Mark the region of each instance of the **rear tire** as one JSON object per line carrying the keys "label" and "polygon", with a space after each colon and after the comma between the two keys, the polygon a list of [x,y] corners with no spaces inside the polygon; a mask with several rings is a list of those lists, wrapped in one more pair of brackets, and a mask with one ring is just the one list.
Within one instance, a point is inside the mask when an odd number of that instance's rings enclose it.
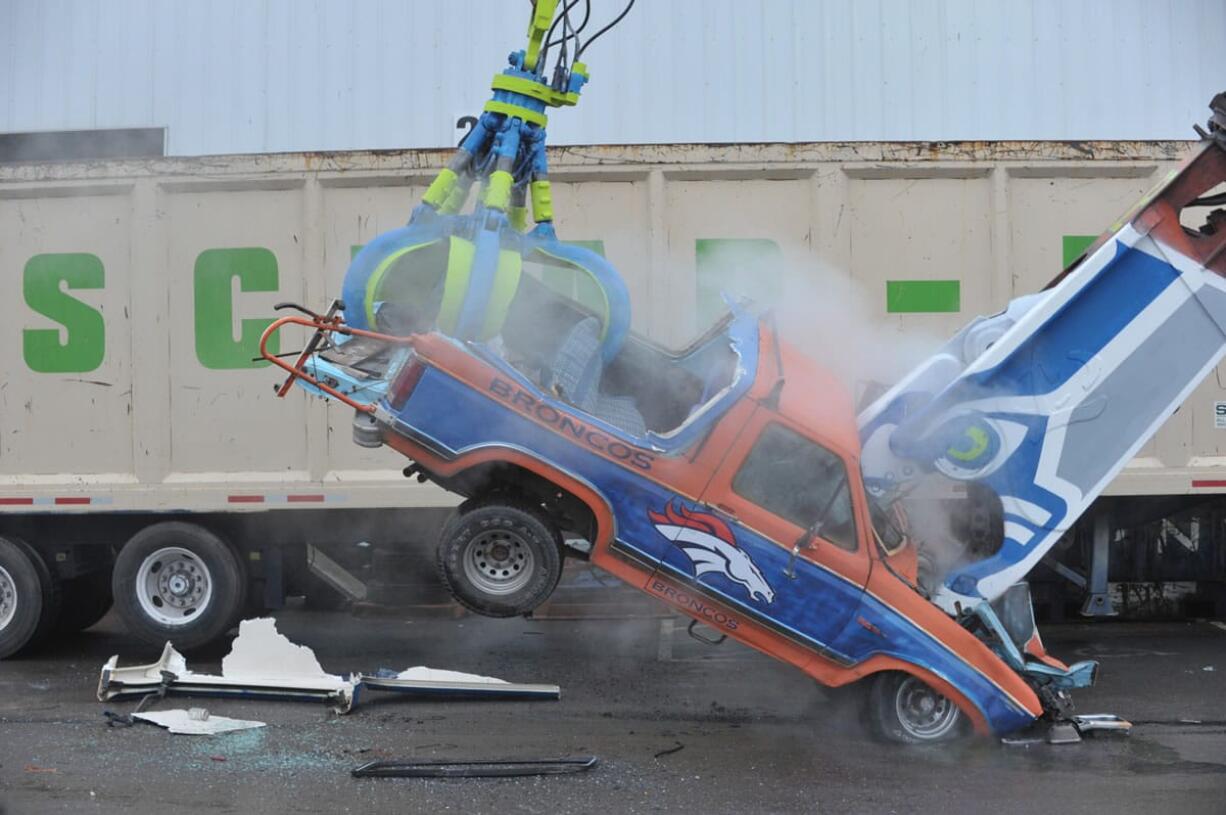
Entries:
{"label": "rear tire", "polygon": [[560,579],[562,568],[562,537],[556,527],[539,509],[525,501],[500,496],[470,501],[461,506],[442,529],[437,555],[440,576],[454,598],[466,608],[484,616],[510,617],[529,613],[548,599]]}
{"label": "rear tire", "polygon": [[164,522],[142,529],[121,549],[115,563],[112,581],[115,607],[131,633],[152,645],[161,645],[169,641],[182,650],[196,648],[220,638],[237,622],[244,608],[247,585],[245,570],[235,551],[215,534],[200,526],[179,522]]}
{"label": "rear tire", "polygon": [[905,744],[932,744],[950,741],[959,737],[965,732],[965,718],[958,707],[952,701],[936,692],[918,678],[902,672],[887,672],[874,677],[868,695],[867,715],[874,734],[883,740]]}
{"label": "rear tire", "polygon": [[60,612],[59,583],[36,551],[21,539],[0,537],[0,659],[6,658],[40,643],[55,628]]}

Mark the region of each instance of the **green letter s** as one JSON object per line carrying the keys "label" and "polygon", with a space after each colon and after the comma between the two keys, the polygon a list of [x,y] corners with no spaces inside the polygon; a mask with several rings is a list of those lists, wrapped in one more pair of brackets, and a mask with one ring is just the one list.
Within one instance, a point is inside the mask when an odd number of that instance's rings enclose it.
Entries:
{"label": "green letter s", "polygon": [[[101,313],[91,306],[68,295],[64,289],[103,289],[106,276],[102,262],[96,255],[85,253],[37,254],[26,263],[23,276],[23,291],[25,302],[36,312],[61,324],[63,329],[24,329],[23,334],[23,356],[28,367],[33,371],[44,373],[78,373],[92,371],[100,366],[105,356],[105,324]],[[66,332],[66,342],[60,343],[61,334]]]}

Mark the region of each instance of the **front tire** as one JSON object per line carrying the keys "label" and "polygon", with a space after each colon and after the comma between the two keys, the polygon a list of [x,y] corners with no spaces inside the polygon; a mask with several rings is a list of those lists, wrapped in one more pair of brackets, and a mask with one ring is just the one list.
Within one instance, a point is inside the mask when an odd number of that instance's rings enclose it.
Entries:
{"label": "front tire", "polygon": [[938,693],[918,678],[902,672],[889,672],[878,675],[873,681],[868,695],[868,717],[875,735],[885,740],[905,744],[932,744],[950,741],[961,736],[965,729],[965,717],[953,701]]}
{"label": "front tire", "polygon": [[54,629],[59,617],[60,607],[59,583],[36,551],[19,538],[0,538],[0,659],[4,659],[39,643]]}
{"label": "front tire", "polygon": [[465,502],[443,528],[437,554],[440,576],[456,600],[466,608],[484,616],[507,617],[527,614],[543,603],[556,587],[562,572],[562,539],[559,531],[539,509],[526,502],[501,497]]}
{"label": "front tire", "polygon": [[133,634],[148,643],[159,646],[170,640],[179,649],[196,648],[216,640],[237,622],[243,610],[246,594],[246,576],[241,562],[232,548],[209,530],[196,525],[178,522],[164,522],[142,529],[121,549],[115,563],[112,584],[115,608]]}

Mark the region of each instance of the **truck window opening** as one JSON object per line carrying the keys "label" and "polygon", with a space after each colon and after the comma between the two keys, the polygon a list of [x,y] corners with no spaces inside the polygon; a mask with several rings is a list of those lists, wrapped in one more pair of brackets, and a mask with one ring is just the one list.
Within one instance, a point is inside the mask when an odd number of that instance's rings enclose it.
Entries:
{"label": "truck window opening", "polygon": [[736,493],[803,529],[808,529],[821,519],[820,537],[848,551],[856,551],[855,527],[844,462],[839,456],[778,423],[772,423],[765,428],[733,479],[732,488]]}

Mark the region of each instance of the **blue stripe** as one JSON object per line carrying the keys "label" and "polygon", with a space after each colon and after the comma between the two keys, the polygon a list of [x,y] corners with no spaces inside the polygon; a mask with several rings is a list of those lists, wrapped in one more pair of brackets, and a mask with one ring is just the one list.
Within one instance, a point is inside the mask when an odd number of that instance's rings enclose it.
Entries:
{"label": "blue stripe", "polygon": [[1167,262],[1141,251],[1117,243],[1116,256],[996,367],[968,378],[971,385],[997,387],[1011,394],[1046,393],[1058,388],[1079,371],[1091,357],[1098,353],[1179,277],[1178,271]]}

